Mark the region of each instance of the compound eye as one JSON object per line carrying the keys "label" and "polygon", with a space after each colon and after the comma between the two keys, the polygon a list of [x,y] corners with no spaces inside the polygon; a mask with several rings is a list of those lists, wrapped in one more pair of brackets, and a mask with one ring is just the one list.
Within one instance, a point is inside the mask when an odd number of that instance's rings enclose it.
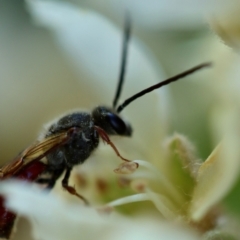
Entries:
{"label": "compound eye", "polygon": [[116,133],[120,135],[124,135],[128,132],[128,128],[125,123],[121,118],[116,115],[111,113],[107,113],[106,117],[109,123],[110,123],[112,128],[116,131]]}

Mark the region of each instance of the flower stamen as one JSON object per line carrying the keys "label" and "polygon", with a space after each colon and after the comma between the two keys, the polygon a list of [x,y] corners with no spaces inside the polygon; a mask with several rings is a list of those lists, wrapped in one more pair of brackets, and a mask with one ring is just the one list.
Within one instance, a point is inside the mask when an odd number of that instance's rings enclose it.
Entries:
{"label": "flower stamen", "polygon": [[151,191],[146,192],[148,193],[141,193],[125,197],[117,199],[105,205],[109,208],[119,206],[126,204],[132,203],[134,202],[149,201],[153,202],[153,203],[162,215],[167,219],[172,219],[176,217],[174,213],[170,210],[169,206],[173,207],[171,203],[168,201],[166,197],[159,194],[154,193]]}
{"label": "flower stamen", "polygon": [[168,192],[171,196],[174,201],[181,205],[185,202],[185,200],[182,195],[172,184],[163,173],[158,170],[160,169],[157,169],[150,163],[146,161],[142,160],[134,160],[134,162],[140,164],[138,165],[146,168],[146,169],[151,171],[151,174],[144,174],[147,176],[149,175],[152,179],[152,175],[156,177],[156,179],[158,179]]}

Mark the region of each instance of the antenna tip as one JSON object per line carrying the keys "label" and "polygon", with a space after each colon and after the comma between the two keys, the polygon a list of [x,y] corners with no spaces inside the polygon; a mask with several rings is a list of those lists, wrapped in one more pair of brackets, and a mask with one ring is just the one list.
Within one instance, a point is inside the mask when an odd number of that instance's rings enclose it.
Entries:
{"label": "antenna tip", "polygon": [[202,64],[199,66],[206,67],[212,67],[213,65],[213,63],[211,62],[207,62]]}

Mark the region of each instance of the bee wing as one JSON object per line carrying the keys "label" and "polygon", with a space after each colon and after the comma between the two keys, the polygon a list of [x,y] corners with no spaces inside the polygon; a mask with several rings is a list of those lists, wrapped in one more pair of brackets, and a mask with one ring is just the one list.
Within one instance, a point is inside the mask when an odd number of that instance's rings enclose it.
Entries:
{"label": "bee wing", "polygon": [[17,156],[12,162],[8,163],[2,167],[0,169],[0,179],[1,179],[12,176],[15,173],[24,165],[32,161],[36,161],[39,160],[44,157],[50,152],[56,148],[66,143],[69,139],[70,136],[68,131],[62,133],[50,136],[30,146]]}

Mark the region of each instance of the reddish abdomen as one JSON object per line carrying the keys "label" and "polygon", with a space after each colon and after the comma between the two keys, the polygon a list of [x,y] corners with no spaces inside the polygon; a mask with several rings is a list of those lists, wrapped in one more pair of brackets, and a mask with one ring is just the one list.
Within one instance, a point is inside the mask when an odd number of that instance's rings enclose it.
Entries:
{"label": "reddish abdomen", "polygon": [[[4,238],[9,239],[13,228],[16,216],[16,214],[8,210],[4,205],[4,199],[1,195],[0,198],[0,238]],[[29,182],[34,182],[38,177],[41,173],[43,173],[46,168],[46,166],[44,163],[37,161],[33,162],[31,162],[27,164],[16,173],[13,176],[13,178],[21,179],[21,180]]]}

